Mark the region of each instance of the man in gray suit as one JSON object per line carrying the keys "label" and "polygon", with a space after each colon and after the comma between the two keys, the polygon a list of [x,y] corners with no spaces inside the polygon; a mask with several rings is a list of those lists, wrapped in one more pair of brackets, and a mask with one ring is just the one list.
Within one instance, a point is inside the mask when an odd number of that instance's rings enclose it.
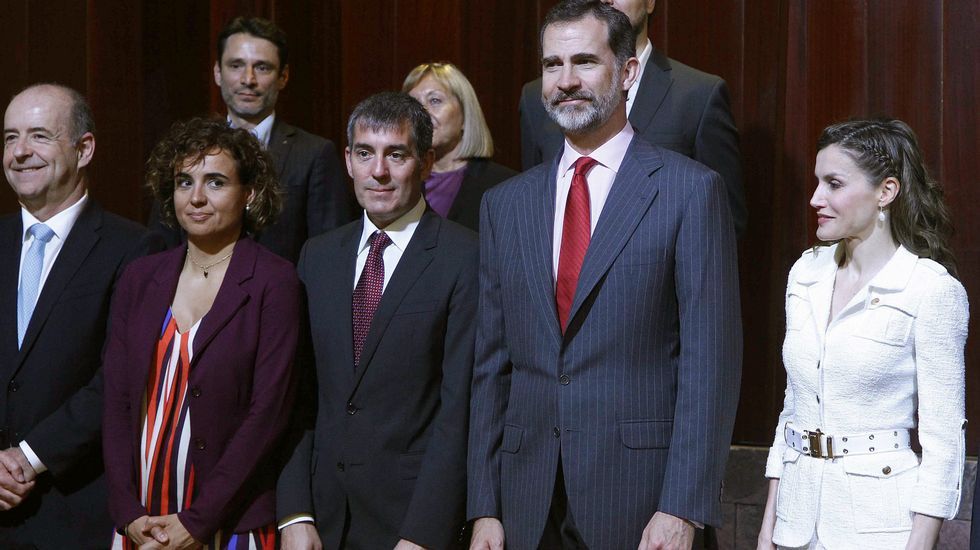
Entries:
{"label": "man in gray suit", "polygon": [[[258,242],[295,264],[305,240],[351,221],[356,217],[356,207],[346,181],[335,146],[331,141],[304,131],[281,120],[275,111],[279,93],[289,81],[288,46],[286,34],[271,21],[255,17],[237,17],[228,23],[219,34],[217,44],[217,59],[213,68],[213,76],[228,110],[228,123],[234,127],[246,129],[253,133],[274,159],[284,199],[283,211],[274,224],[266,228],[257,237]],[[150,227],[166,237],[170,245],[177,245],[181,239],[180,230],[163,226],[159,220],[159,205],[154,205]]]}
{"label": "man in gray suit", "polygon": [[[638,76],[628,93],[627,114],[630,122],[641,136],[651,143],[679,152],[708,166],[722,176],[737,234],[743,235],[747,221],[739,147],[738,133],[731,112],[727,86],[721,78],[695,69],[668,57],[654,47],[648,37],[648,19],[655,9],[656,0],[603,0],[629,17],[633,29],[639,66]],[[542,79],[537,79],[524,85],[520,104],[523,169],[527,169],[551,158],[561,150],[563,142],[562,130],[547,114],[541,103]]]}
{"label": "man in gray suit", "polygon": [[638,72],[629,19],[606,4],[594,0],[565,2],[549,11],[541,31],[544,105],[566,136],[563,149],[550,160],[487,192],[482,206],[480,292],[468,462],[468,518],[475,519],[473,547],[483,549],[506,543],[508,548],[690,548],[697,525],[721,523],[719,497],[737,402],[741,360],[741,336],[735,237],[721,176],[699,163],[637,137],[625,116],[625,96]]}

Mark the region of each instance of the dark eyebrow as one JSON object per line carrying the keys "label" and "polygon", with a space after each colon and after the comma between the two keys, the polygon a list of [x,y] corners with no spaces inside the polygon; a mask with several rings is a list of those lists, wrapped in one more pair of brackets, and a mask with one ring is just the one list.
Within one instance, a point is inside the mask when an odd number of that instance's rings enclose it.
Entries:
{"label": "dark eyebrow", "polygon": [[372,151],[374,150],[373,146],[363,143],[354,143],[354,144],[351,148],[352,152],[354,150],[358,150],[363,149]]}
{"label": "dark eyebrow", "polygon": [[595,54],[591,53],[577,53],[572,56],[571,59],[573,63],[599,63],[600,61],[599,57]]}
{"label": "dark eyebrow", "polygon": [[542,58],[541,63],[543,66],[549,64],[560,63],[561,59],[557,56],[549,56]]}

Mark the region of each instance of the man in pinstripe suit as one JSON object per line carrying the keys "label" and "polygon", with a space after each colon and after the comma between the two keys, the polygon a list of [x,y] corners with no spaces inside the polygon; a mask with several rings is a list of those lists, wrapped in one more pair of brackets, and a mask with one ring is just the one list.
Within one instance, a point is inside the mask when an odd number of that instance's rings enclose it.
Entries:
{"label": "man in pinstripe suit", "polygon": [[468,471],[468,517],[475,519],[473,548],[548,548],[691,548],[695,526],[721,523],[719,497],[737,401],[741,361],[741,333],[734,229],[720,176],[699,163],[641,140],[627,122],[624,96],[638,73],[634,42],[628,18],[600,1],[572,0],[552,8],[542,27],[543,103],[566,137],[561,154],[486,193],[481,212],[480,305],[472,398]]}

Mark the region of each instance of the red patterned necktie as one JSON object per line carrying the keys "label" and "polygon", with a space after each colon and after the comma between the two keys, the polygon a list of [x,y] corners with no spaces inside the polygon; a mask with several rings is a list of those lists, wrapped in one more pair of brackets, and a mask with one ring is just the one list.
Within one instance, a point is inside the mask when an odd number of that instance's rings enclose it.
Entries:
{"label": "red patterned necktie", "polygon": [[560,324],[563,334],[567,325],[569,312],[573,299],[583,261],[590,242],[591,227],[590,198],[586,174],[599,162],[589,157],[581,157],[574,163],[574,172],[565,207],[556,286],[556,302]]}
{"label": "red patterned necktie", "polygon": [[358,366],[366,337],[383,292],[384,276],[384,267],[383,254],[386,247],[392,243],[391,239],[383,231],[376,231],[369,238],[370,247],[366,261],[357,284],[353,293],[352,308],[354,367]]}

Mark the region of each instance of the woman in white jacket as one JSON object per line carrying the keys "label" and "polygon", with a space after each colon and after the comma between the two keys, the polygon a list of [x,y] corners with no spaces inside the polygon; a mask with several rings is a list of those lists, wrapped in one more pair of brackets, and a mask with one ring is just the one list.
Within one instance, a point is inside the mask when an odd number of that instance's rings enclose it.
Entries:
{"label": "woman in white jacket", "polygon": [[[857,120],[826,127],[819,140],[815,169],[817,187],[809,204],[816,210],[820,245],[806,251],[790,271],[786,296],[786,335],[782,353],[787,376],[785,400],[768,460],[769,493],[758,548],[933,548],[944,518],[953,518],[959,506],[964,458],[964,347],[967,334],[968,306],[965,290],[955,277],[954,261],[947,242],[952,230],[940,187],[927,175],[914,132],[898,120]],[[922,449],[921,458],[910,447],[916,433]]]}

